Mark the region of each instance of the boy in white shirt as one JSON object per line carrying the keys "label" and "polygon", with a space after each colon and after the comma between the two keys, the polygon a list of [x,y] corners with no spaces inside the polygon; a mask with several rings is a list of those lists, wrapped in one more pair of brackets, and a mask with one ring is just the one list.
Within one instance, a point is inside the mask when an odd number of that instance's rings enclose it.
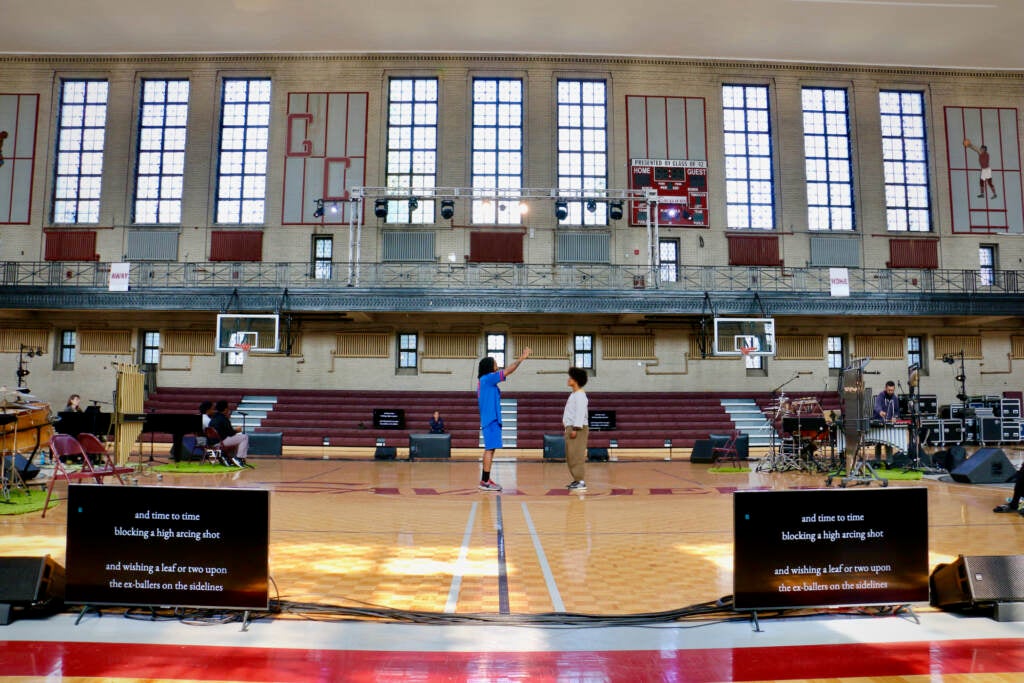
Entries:
{"label": "boy in white shirt", "polygon": [[586,370],[576,367],[569,367],[567,384],[572,391],[566,403],[563,415],[563,422],[567,465],[573,480],[567,487],[570,491],[587,491],[584,477],[589,429],[588,422],[588,399],[583,387],[587,384],[588,376]]}

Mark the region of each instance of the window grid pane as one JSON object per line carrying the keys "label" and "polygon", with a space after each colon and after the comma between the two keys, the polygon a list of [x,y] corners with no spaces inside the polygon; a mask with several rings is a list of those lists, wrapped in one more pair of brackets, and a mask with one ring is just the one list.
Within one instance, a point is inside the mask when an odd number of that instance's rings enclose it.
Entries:
{"label": "window grid pane", "polygon": [[488,334],[486,338],[487,342],[487,356],[495,358],[498,367],[504,367],[506,354],[506,338],[504,334]]}
{"label": "window grid pane", "polygon": [[[474,196],[493,197],[495,193],[487,190],[502,189],[504,194],[519,194],[515,191],[522,187],[523,133],[522,113],[523,109],[522,83],[520,79],[480,79],[473,80],[472,184],[475,191]],[[476,223],[497,224],[521,224],[521,210],[526,206],[518,202],[496,202],[489,199],[475,199],[472,204],[472,221]]]}
{"label": "window grid pane", "polygon": [[76,349],[77,335],[76,331],[70,330],[64,330],[61,336],[61,358],[60,362],[63,364],[74,364],[76,355]]}
{"label": "window grid pane", "polygon": [[[606,85],[604,81],[559,80],[557,84],[558,162],[558,190],[578,190],[581,195],[602,193],[607,187],[607,138]],[[568,202],[568,217],[559,224],[580,225],[608,225],[607,211],[584,211],[584,202]]]}
{"label": "window grid pane", "polygon": [[183,186],[185,149],[189,88],[189,80],[143,80],[140,103],[134,217],[135,224],[180,224]]}
{"label": "window grid pane", "polygon": [[851,231],[855,229],[847,92],[843,89],[804,87],[802,94],[809,230],[836,231]]}
{"label": "window grid pane", "polygon": [[333,246],[333,238],[329,235],[316,235],[314,238],[313,252],[314,260],[314,278],[330,280],[332,276]]}
{"label": "window grid pane", "polygon": [[923,370],[923,338],[919,336],[912,336],[907,338],[907,353],[908,367],[916,365]]}
{"label": "window grid pane", "polygon": [[887,211],[887,230],[892,231],[931,232],[931,225],[928,166],[923,93],[904,91],[880,91],[879,96],[881,116],[882,147]]}
{"label": "window grid pane", "polygon": [[593,335],[574,335],[574,366],[585,369],[593,369]]}
{"label": "window grid pane", "polygon": [[271,87],[270,79],[226,79],[223,84],[223,99],[220,132],[220,159],[216,205],[216,223],[256,224],[264,222]]}
{"label": "window grid pane", "polygon": [[62,86],[57,135],[56,170],[53,199],[53,223],[94,224],[99,222],[100,191],[103,167],[108,85],[107,81],[77,80],[63,82]]}
{"label": "window grid pane", "polygon": [[843,369],[844,365],[844,361],[843,340],[841,336],[829,336],[827,341],[828,345],[828,369]]}
{"label": "window grid pane", "polygon": [[[434,78],[416,79],[391,79],[389,86],[389,112],[388,145],[386,161],[386,187],[393,189],[433,188],[436,184],[437,135],[438,121],[438,80]],[[432,223],[434,219],[435,201],[420,198],[414,207],[410,201],[390,201],[386,221],[390,223]]]}
{"label": "window grid pane", "polygon": [[991,245],[981,245],[979,248],[979,266],[978,281],[981,286],[991,286],[995,284],[995,278],[996,260],[995,251],[996,247]]}
{"label": "window grid pane", "polygon": [[723,85],[724,127],[727,195],[727,227],[735,229],[774,229],[774,188],[770,115],[768,107],[768,86]]}
{"label": "window grid pane", "polygon": [[159,364],[160,356],[160,333],[156,331],[146,331],[143,336],[143,364],[151,365],[155,365]]}
{"label": "window grid pane", "polygon": [[399,368],[417,368],[418,335],[411,333],[399,334]]}

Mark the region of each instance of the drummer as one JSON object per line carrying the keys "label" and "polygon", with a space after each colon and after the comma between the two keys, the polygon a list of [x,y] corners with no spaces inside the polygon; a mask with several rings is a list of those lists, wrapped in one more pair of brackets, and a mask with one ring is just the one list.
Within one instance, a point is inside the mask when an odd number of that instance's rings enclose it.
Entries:
{"label": "drummer", "polygon": [[[873,420],[889,423],[899,418],[899,402],[895,392],[897,387],[892,380],[886,382],[884,389],[875,397],[873,409]],[[875,459],[880,461],[883,446],[885,450],[885,462],[891,462],[894,448],[890,445],[875,444]]]}

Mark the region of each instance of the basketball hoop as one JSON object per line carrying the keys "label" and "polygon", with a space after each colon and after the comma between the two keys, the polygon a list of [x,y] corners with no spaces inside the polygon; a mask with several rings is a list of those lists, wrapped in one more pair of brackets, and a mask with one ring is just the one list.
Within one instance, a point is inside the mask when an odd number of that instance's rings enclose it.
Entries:
{"label": "basketball hoop", "polygon": [[741,346],[739,349],[741,356],[745,359],[749,358],[754,351],[756,351],[756,347],[752,346]]}
{"label": "basketball hoop", "polygon": [[239,354],[241,363],[244,364],[247,358],[247,356],[251,348],[251,344],[247,342],[242,342],[235,345],[236,353]]}

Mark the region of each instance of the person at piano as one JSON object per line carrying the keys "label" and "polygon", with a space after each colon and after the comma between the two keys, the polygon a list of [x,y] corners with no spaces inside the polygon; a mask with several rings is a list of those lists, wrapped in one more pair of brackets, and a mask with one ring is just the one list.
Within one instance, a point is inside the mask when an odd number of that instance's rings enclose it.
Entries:
{"label": "person at piano", "polygon": [[205,434],[205,430],[210,426],[212,418],[216,411],[213,402],[209,401],[202,401],[199,405],[198,411],[201,416],[203,433]]}
{"label": "person at piano", "polygon": [[248,435],[235,429],[230,420],[230,411],[227,401],[221,400],[215,404],[215,411],[210,421],[210,426],[220,435],[220,443],[222,447],[237,448],[233,457],[241,467],[246,465],[247,455],[249,444],[249,439]]}
{"label": "person at piano", "polygon": [[[899,401],[896,395],[896,384],[891,380],[886,382],[884,389],[874,399],[872,422],[877,423],[890,424],[899,418]],[[883,447],[884,447],[886,462],[891,462],[893,451],[892,445],[875,444],[875,459],[880,461]]]}
{"label": "person at piano", "polygon": [[66,406],[64,410],[66,412],[83,412],[83,411],[80,405],[81,401],[81,398],[79,394],[71,394],[68,399]]}

